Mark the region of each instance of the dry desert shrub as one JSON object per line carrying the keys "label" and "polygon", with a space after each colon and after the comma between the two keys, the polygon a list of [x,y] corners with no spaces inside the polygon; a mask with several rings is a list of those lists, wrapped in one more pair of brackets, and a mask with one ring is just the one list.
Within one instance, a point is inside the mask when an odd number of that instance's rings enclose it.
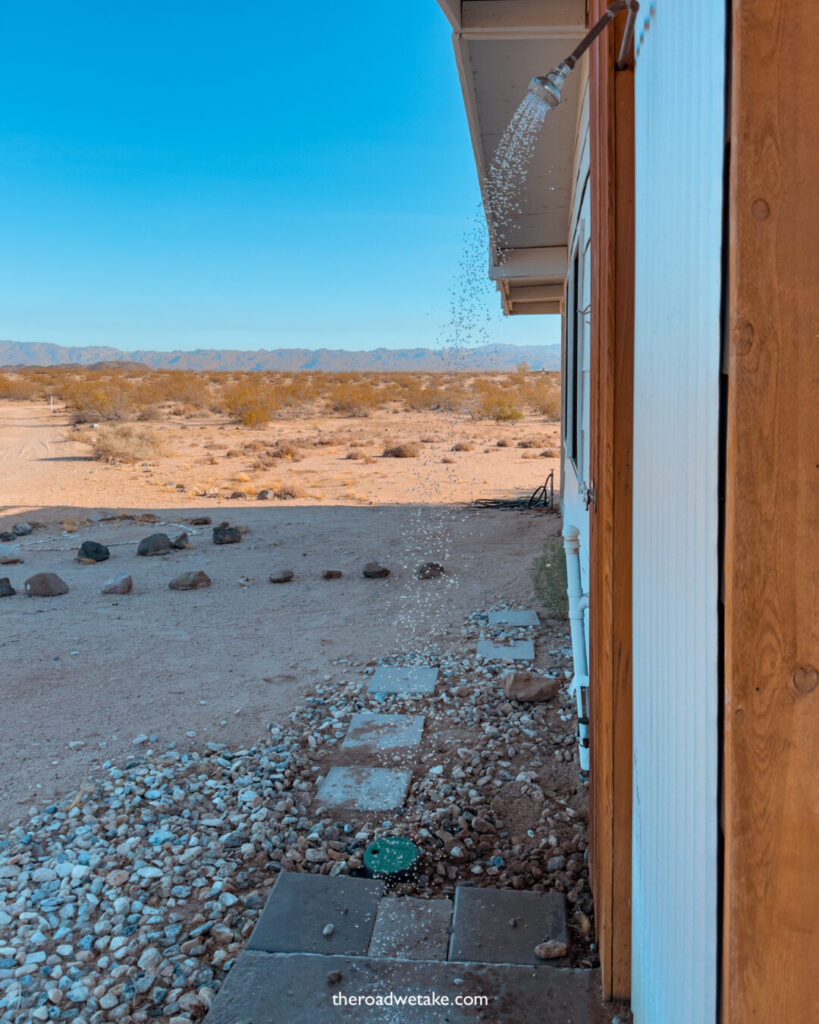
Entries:
{"label": "dry desert shrub", "polygon": [[100,427],[93,438],[92,459],[113,463],[132,463],[151,460],[161,456],[163,449],[161,441],[151,428],[128,424],[118,424]]}
{"label": "dry desert shrub", "polygon": [[276,391],[269,381],[262,377],[256,378],[248,377],[224,388],[219,407],[244,426],[257,427],[268,423],[276,414],[282,405]]}
{"label": "dry desert shrub", "polygon": [[269,452],[269,456],[274,459],[292,461],[299,461],[301,457],[301,452],[299,448],[287,442],[278,441]]}
{"label": "dry desert shrub", "polygon": [[514,391],[510,393],[494,380],[479,379],[474,383],[475,399],[471,410],[473,418],[479,419],[490,418],[500,422],[515,422],[523,418],[524,412],[515,402],[516,395]]}
{"label": "dry desert shrub", "polygon": [[388,458],[415,458],[420,456],[420,449],[417,445],[410,443],[406,443],[385,448],[382,455]]}
{"label": "dry desert shrub", "polygon": [[65,384],[62,390],[62,396],[67,405],[75,410],[73,417],[74,423],[81,423],[125,420],[131,417],[136,410],[134,399],[134,384],[120,375],[91,375],[86,378],[78,378]]}
{"label": "dry desert shrub", "polygon": [[522,398],[530,408],[537,413],[552,421],[560,420],[561,408],[561,394],[559,373],[541,373],[533,375],[535,379],[527,382],[521,389]]}
{"label": "dry desert shrub", "polygon": [[522,410],[510,402],[491,406],[487,413],[498,422],[517,422],[523,418],[524,414]]}
{"label": "dry desert shrub", "polygon": [[146,422],[159,420],[163,412],[158,404],[149,404],[138,413],[138,420],[142,422]]}
{"label": "dry desert shrub", "polygon": [[43,389],[41,384],[20,375],[0,374],[0,398],[14,400],[32,400],[40,397]]}
{"label": "dry desert shrub", "polygon": [[456,452],[460,452],[464,451],[466,452],[474,450],[475,446],[472,442],[464,442],[460,441],[453,444],[452,450]]}
{"label": "dry desert shrub", "polygon": [[289,482],[276,487],[273,492],[274,498],[281,500],[292,500],[305,498],[309,495],[304,488],[295,482]]}
{"label": "dry desert shrub", "polygon": [[324,395],[329,403],[332,411],[348,416],[357,417],[363,417],[370,416],[381,404],[382,399],[372,384],[357,384],[342,380],[329,385]]}
{"label": "dry desert shrub", "polygon": [[170,370],[146,374],[134,387],[133,401],[139,407],[152,404],[175,403],[183,407],[201,408],[209,406],[213,396],[204,377],[192,371]]}

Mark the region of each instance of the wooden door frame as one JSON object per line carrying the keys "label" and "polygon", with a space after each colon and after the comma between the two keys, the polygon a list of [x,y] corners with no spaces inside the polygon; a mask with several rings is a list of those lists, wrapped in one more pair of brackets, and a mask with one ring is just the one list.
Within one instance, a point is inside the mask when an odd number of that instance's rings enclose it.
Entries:
{"label": "wooden door frame", "polygon": [[778,4],[732,0],[728,225],[726,446],[725,450],[724,643],[722,1024],[815,1020],[819,947],[819,888],[816,871],[819,830],[816,771],[819,729],[819,421],[816,412],[819,383],[819,237],[819,197],[815,177],[819,154],[816,114],[819,104],[815,41],[819,36],[819,6],[812,0]]}
{"label": "wooden door frame", "polygon": [[[589,645],[590,821],[590,874],[595,903],[595,923],[604,998],[628,998],[631,986],[632,711],[632,469],[634,273],[634,68],[616,72],[614,67],[625,19],[621,19],[591,47],[589,69],[591,230],[591,396],[590,465],[595,497],[590,518]],[[606,10],[606,0],[591,0],[589,15],[591,24]]]}

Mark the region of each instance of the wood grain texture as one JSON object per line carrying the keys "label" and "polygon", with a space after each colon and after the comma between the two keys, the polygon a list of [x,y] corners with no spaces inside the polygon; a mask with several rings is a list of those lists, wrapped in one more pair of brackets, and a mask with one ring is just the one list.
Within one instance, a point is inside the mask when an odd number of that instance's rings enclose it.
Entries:
{"label": "wood grain texture", "polygon": [[[633,369],[634,166],[633,71],[613,72],[623,23],[604,35],[590,51],[590,169],[592,244],[591,405],[591,468],[597,492],[596,510],[590,519],[590,704],[591,872],[595,901],[595,920],[605,998],[629,997],[631,958],[631,768],[632,746],[631,661],[631,464]],[[594,0],[589,19],[593,22],[606,8],[603,0]]]}
{"label": "wood grain texture", "polygon": [[813,0],[759,3],[734,0],[729,229],[728,351],[729,357],[726,471],[724,813],[723,1024],[775,1024],[816,1020],[819,1006],[819,570],[819,421],[816,414],[819,380],[819,191],[817,187],[819,84],[816,67],[819,7]]}

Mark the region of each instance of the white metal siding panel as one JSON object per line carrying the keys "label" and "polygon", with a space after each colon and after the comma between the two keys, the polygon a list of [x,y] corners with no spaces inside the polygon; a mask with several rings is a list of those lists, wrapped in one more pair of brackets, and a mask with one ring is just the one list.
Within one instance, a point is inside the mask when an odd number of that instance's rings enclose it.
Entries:
{"label": "white metal siding panel", "polygon": [[[582,100],[579,113],[577,142],[574,155],[573,189],[568,239],[569,263],[568,272],[570,273],[573,260],[574,246],[577,242],[584,243],[577,233],[582,229],[587,237],[589,230],[589,104],[587,74],[587,65],[585,61],[577,71],[584,79],[581,89]],[[589,566],[589,525],[588,512],[585,508],[581,491],[582,483],[587,482],[589,473],[585,446],[581,445],[581,456],[576,470],[568,459],[563,459],[562,502],[563,523],[577,527],[580,535],[580,546],[581,580],[584,592],[588,592]],[[588,345],[589,337],[588,324],[584,322],[579,340],[579,350],[584,368],[588,362]],[[586,268],[583,262],[581,249],[581,273],[579,302],[583,301],[581,296],[588,292],[589,284],[583,280]],[[573,311],[566,308],[563,324],[565,346],[567,326]]]}
{"label": "white metal siding panel", "polygon": [[635,342],[633,558],[634,632],[633,671],[634,728],[633,883],[633,1007],[637,1024],[714,1024],[717,1018],[718,565],[718,418],[724,86],[725,5],[714,0],[657,0],[639,21],[635,92],[636,146]]}

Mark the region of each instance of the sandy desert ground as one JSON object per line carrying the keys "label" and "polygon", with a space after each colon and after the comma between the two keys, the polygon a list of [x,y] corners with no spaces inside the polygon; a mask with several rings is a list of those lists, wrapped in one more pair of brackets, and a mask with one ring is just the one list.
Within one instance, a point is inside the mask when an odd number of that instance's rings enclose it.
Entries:
{"label": "sandy desert ground", "polygon": [[[126,466],[94,462],[64,412],[50,413],[42,403],[1,402],[0,415],[0,530],[24,519],[35,525],[31,535],[0,545],[0,557],[24,559],[1,567],[19,593],[1,602],[3,679],[1,819],[6,821],[72,790],[102,761],[124,757],[141,732],[186,749],[214,740],[242,745],[263,734],[269,722],[285,718],[306,688],[327,677],[340,680],[383,654],[419,647],[459,629],[464,617],[498,599],[531,603],[532,563],[556,525],[555,517],[473,508],[473,499],[529,494],[558,463],[547,446],[555,444],[558,426],[533,416],[509,425],[446,414],[379,411],[369,418],[302,418],[251,431],[208,413],[156,426],[167,454],[146,464]],[[152,559],[136,556],[140,538],[160,530],[172,534],[190,531],[192,548]],[[56,571],[71,587],[67,595],[47,600],[23,597],[23,580],[38,571]],[[197,514],[247,527],[241,545],[213,546],[210,528],[189,524]],[[200,568],[213,579],[210,589],[180,594],[167,589],[172,576]],[[74,556],[85,538],[109,545],[112,558],[97,565],[81,565]],[[122,597],[101,596],[101,582],[119,571],[133,574],[134,592]],[[427,560],[441,561],[448,571],[442,579],[418,581],[413,569]],[[276,443],[296,453],[270,466],[259,465],[258,453]],[[389,580],[364,580],[361,566],[373,558],[392,568]],[[384,448],[405,442],[419,445],[418,458],[383,458]],[[296,571],[291,584],[271,585],[268,574],[283,566]],[[248,498],[264,488],[296,492],[293,500]],[[341,580],[323,580],[323,569],[341,569]]]}

